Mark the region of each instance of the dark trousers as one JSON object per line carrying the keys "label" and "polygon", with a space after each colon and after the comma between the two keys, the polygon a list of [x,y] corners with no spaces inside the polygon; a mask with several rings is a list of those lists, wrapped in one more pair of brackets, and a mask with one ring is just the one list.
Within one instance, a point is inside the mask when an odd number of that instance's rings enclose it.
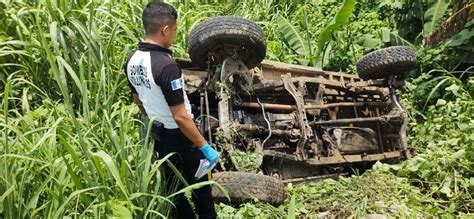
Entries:
{"label": "dark trousers", "polygon": [[[195,179],[194,175],[199,165],[200,159],[206,159],[199,149],[192,146],[192,142],[185,137],[179,129],[164,129],[160,136],[160,140],[155,142],[155,151],[159,152],[159,157],[162,158],[171,153],[175,153],[169,159],[180,172],[190,185],[199,182],[207,181],[209,177],[205,176],[198,180]],[[214,202],[211,195],[211,186],[206,186],[192,191],[192,200],[199,218],[216,218],[216,212],[214,206]],[[190,204],[183,193],[175,199],[174,203],[176,206],[174,217],[178,218],[195,218],[195,214]],[[163,165],[166,181],[166,186],[168,191],[171,191],[176,185],[177,180],[176,175],[170,167],[166,164]],[[184,184],[178,181],[177,191],[184,188]]]}

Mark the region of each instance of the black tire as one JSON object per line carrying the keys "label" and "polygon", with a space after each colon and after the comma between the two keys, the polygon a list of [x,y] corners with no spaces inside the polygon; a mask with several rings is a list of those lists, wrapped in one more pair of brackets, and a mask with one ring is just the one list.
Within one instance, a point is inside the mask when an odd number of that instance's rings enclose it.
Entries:
{"label": "black tire", "polygon": [[228,49],[236,49],[241,59],[248,68],[252,68],[260,64],[266,54],[266,50],[265,37],[262,28],[252,21],[240,17],[230,16],[217,16],[204,21],[195,26],[191,31],[188,46],[188,52],[193,64],[206,70],[207,66],[208,56],[211,55],[213,59],[211,63],[213,65],[222,63],[229,55]]}
{"label": "black tire", "polygon": [[386,78],[391,75],[396,75],[401,76],[407,71],[415,67],[417,62],[416,54],[414,50],[410,47],[404,46],[393,46],[391,47],[385,48],[369,53],[361,58],[356,64],[357,70],[359,77],[366,80],[373,79],[381,79]]}
{"label": "black tire", "polygon": [[[213,174],[213,179],[226,189],[232,202],[237,203],[255,199],[275,205],[283,204],[285,192],[283,183],[279,180],[272,177],[259,174],[242,172],[220,172]],[[227,198],[218,190],[217,186],[213,186],[212,195],[216,201],[228,202]]]}

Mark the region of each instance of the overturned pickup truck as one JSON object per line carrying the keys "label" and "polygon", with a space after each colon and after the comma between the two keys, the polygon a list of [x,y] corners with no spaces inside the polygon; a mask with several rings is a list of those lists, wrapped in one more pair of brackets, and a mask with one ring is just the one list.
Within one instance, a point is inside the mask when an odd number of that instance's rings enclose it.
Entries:
{"label": "overturned pickup truck", "polygon": [[[266,50],[264,33],[258,25],[248,20],[232,16],[212,17],[200,23],[191,32],[188,49],[191,61],[178,60],[184,75],[189,99],[192,105],[196,123],[207,140],[221,153],[221,159],[212,177],[226,188],[231,199],[237,202],[249,199],[257,199],[275,204],[283,203],[284,197],[283,183],[294,183],[336,176],[347,173],[349,169],[370,165],[377,161],[394,162],[411,157],[406,135],[407,114],[397,99],[396,89],[403,87],[402,74],[416,65],[416,56],[411,48],[402,46],[390,47],[367,54],[357,64],[358,75],[325,71],[318,68],[294,65],[264,60]],[[242,161],[250,161],[255,165],[254,171],[242,167]],[[245,160],[235,156],[251,152],[253,156]],[[216,190],[212,194],[219,200],[225,197]]]}

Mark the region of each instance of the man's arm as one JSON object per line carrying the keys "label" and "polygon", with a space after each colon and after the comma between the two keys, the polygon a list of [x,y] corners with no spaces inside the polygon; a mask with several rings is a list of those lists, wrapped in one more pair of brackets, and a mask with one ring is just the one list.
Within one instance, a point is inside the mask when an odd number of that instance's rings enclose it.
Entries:
{"label": "man's arm", "polygon": [[123,65],[122,67],[127,78],[127,81],[132,93],[134,103],[138,106],[139,110],[140,110],[141,116],[146,116],[146,112],[144,108],[143,109],[143,104],[139,97],[135,87],[133,86],[128,77],[127,68],[130,59],[135,52],[137,50],[133,50],[128,57],[126,61]]}
{"label": "man's arm", "polygon": [[177,64],[169,64],[163,68],[163,73],[154,75],[155,84],[159,85],[169,107],[173,117],[182,133],[196,146],[199,147],[206,145],[206,142],[204,138],[198,130],[194,122],[190,116],[187,112],[184,101],[184,82],[182,78],[182,74],[180,69]]}
{"label": "man's arm", "polygon": [[141,113],[141,114],[146,116],[147,115],[145,110],[143,106],[143,104],[139,97],[137,93],[132,93],[133,97],[133,100],[134,102],[138,107]]}
{"label": "man's arm", "polygon": [[183,103],[173,106],[169,107],[174,119],[178,125],[181,131],[193,144],[194,145],[199,147],[203,146],[207,143],[206,142],[204,138],[199,131],[191,117],[188,114],[185,107],[184,103]]}

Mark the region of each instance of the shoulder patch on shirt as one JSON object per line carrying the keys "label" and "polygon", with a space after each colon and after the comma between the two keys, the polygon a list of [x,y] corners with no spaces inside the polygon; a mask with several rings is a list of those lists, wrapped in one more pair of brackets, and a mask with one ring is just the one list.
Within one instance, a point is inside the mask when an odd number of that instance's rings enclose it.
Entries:
{"label": "shoulder patch on shirt", "polygon": [[180,79],[176,79],[172,81],[171,82],[171,86],[172,90],[175,90],[183,88],[183,86],[184,82],[182,78],[178,78]]}

